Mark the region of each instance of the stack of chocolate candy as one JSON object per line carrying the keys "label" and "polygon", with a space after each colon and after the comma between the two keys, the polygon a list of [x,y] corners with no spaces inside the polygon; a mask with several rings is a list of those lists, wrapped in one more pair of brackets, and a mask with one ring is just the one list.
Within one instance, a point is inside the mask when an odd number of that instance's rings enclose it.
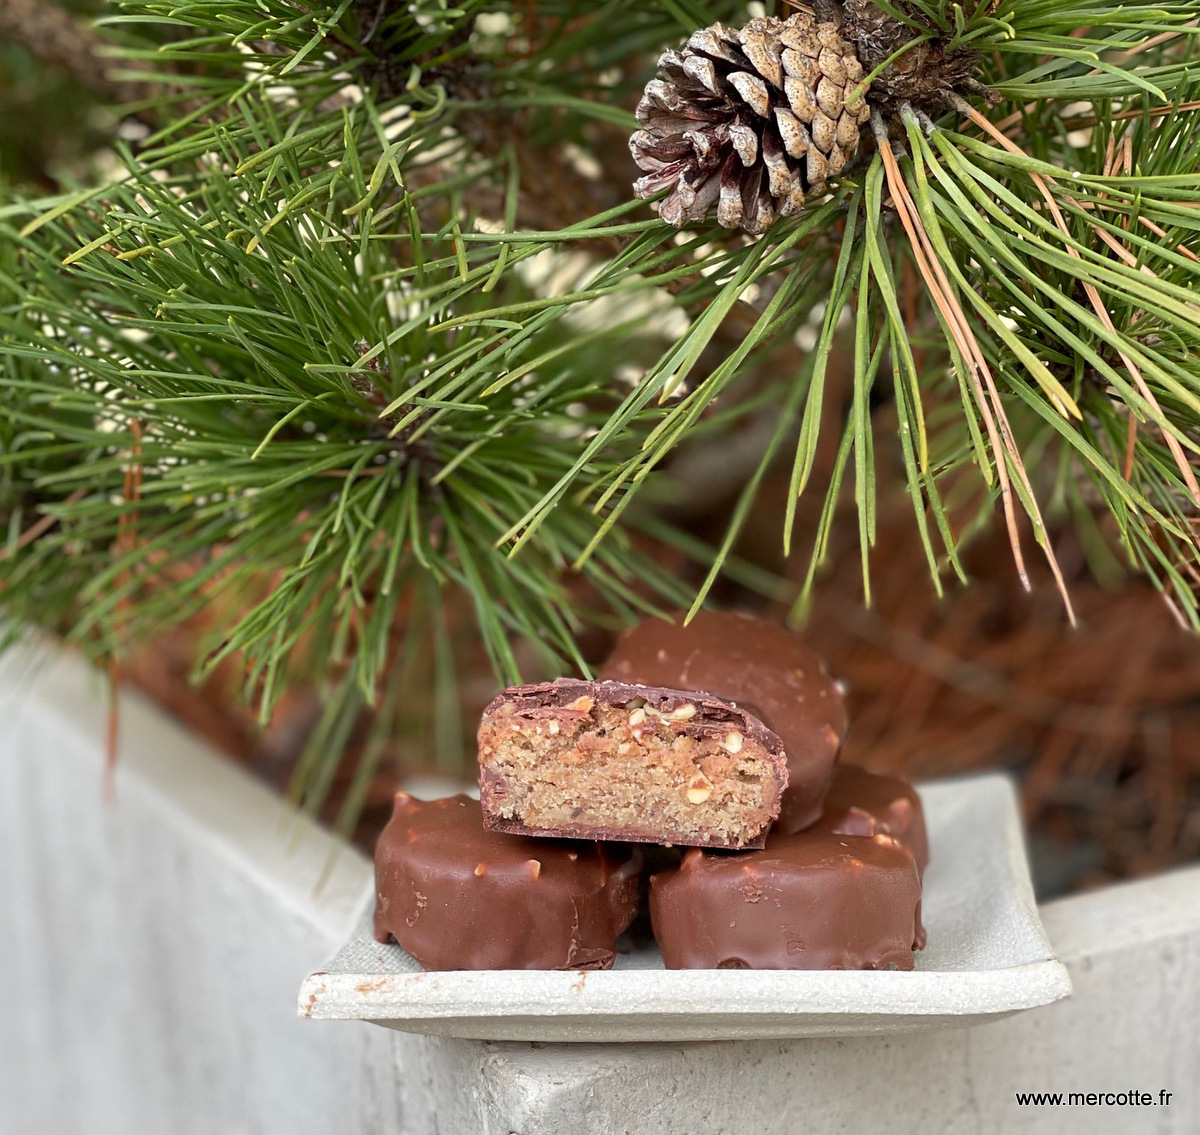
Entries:
{"label": "stack of chocolate candy", "polygon": [[645,844],[682,850],[653,856],[647,899],[652,930],[667,968],[913,969],[913,951],[925,945],[920,918],[921,879],[928,856],[921,802],[908,783],[835,762],[847,725],[841,692],[800,639],[777,625],[738,614],[705,612],[686,625],[650,620],[626,634],[596,682],[565,680],[504,690],[485,710],[479,731],[480,803],[463,796],[423,804],[401,793],[376,851],[376,937],[392,937],[427,969],[597,969],[613,965],[617,939],[637,915]]}

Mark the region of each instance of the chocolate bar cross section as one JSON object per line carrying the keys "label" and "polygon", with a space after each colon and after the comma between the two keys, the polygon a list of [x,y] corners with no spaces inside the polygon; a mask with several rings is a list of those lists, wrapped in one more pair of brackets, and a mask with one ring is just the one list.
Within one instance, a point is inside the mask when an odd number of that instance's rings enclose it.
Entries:
{"label": "chocolate bar cross section", "polygon": [[504,690],[484,711],[479,732],[480,791],[485,825],[491,830],[519,834],[719,848],[760,848],[778,811],[788,775],[782,740],[750,712],[708,694],[610,681],[593,682],[563,679]]}
{"label": "chocolate bar cross section", "polygon": [[765,619],[724,611],[700,611],[688,624],[648,618],[625,634],[602,669],[600,678],[687,690],[700,690],[746,709],[782,738],[790,777],[781,812],[790,820],[789,830],[798,830],[818,820],[839,748],[848,726],[841,688],[828,676],[819,657],[794,633]]}

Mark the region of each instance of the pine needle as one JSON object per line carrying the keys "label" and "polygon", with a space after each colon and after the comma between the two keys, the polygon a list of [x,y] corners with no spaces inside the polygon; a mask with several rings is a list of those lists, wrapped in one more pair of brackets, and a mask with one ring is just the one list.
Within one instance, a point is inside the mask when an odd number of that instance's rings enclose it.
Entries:
{"label": "pine needle", "polygon": [[[1200,486],[1179,442],[1172,432],[1163,427],[1162,435],[1196,504],[1200,506]],[[1021,150],[972,107],[962,101],[957,109],[1012,153],[1023,154]],[[1157,415],[1162,416],[1161,407],[1136,365],[1124,351],[1118,351],[1118,355],[1139,391]],[[1030,172],[1030,179],[1037,186],[1059,230],[1069,239],[1070,232],[1045,179],[1040,173]],[[1084,279],[1082,284],[1089,301],[1106,328],[1115,335],[1117,329],[1094,284]],[[1069,242],[1066,246],[1067,254],[1078,260],[1082,257]]]}

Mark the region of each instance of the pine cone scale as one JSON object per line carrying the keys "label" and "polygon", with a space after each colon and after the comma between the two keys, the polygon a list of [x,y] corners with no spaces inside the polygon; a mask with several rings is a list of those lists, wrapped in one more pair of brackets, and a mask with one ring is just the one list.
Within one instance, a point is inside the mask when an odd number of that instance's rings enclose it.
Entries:
{"label": "pine cone scale", "polygon": [[769,116],[771,105],[770,92],[763,78],[741,71],[730,73],[727,81],[736,91],[744,103],[760,117],[765,118]]}
{"label": "pine cone scale", "polygon": [[741,51],[734,48],[740,47],[737,33],[717,24],[709,28],[695,32],[689,39],[687,47],[694,52],[700,52],[738,67],[744,68],[749,64]]}
{"label": "pine cone scale", "polygon": [[782,86],[782,69],[781,48],[777,40],[773,40],[764,28],[756,26],[753,20],[742,35],[742,49],[753,69],[768,83],[777,90]]}
{"label": "pine cone scale", "polygon": [[844,152],[853,152],[857,147],[861,126],[869,117],[869,107],[863,102],[862,107],[865,113],[860,116],[843,115],[837,120],[835,135],[836,144]]}
{"label": "pine cone scale", "polygon": [[750,128],[742,124],[738,124],[730,127],[729,138],[744,167],[752,167],[758,159],[759,149],[759,142],[758,135]]}
{"label": "pine cone scale", "polygon": [[682,70],[685,75],[696,83],[700,89],[719,97],[723,96],[722,86],[713,61],[703,56],[693,55],[682,61]]}
{"label": "pine cone scale", "polygon": [[763,135],[763,159],[769,181],[769,190],[773,197],[780,198],[785,197],[793,187],[795,172],[791,164],[786,161],[786,155],[775,135]]}
{"label": "pine cone scale", "polygon": [[818,85],[816,93],[816,102],[821,111],[833,122],[840,116],[844,99],[843,84],[835,84],[827,75]]}
{"label": "pine cone scale", "polygon": [[798,13],[786,19],[759,17],[736,32],[719,24],[693,33],[682,50],[665,52],[659,60],[659,77],[648,84],[636,114],[643,128],[631,137],[631,153],[647,175],[635,182],[635,192],[644,198],[672,188],[658,209],[663,220],[676,225],[703,218],[715,202],[720,224],[760,233],[778,217],[795,215],[807,198],[825,193],[828,179],[841,172],[857,151],[860,128],[869,111],[859,91],[853,108],[844,104],[863,74],[853,48],[832,23],[819,24],[808,14]]}
{"label": "pine cone scale", "polygon": [[812,122],[819,108],[815,100],[815,91],[801,79],[788,76],[785,82],[785,92],[790,108],[800,122],[807,124]]}
{"label": "pine cone scale", "polygon": [[822,111],[818,111],[810,126],[810,132],[815,148],[827,156],[831,157],[836,138],[836,125],[831,117]]}
{"label": "pine cone scale", "polygon": [[782,108],[776,108],[776,117],[778,133],[786,153],[790,156],[797,159],[803,158],[811,146],[811,138],[805,126],[792,111]]}
{"label": "pine cone scale", "polygon": [[834,84],[840,89],[846,86],[848,82],[847,68],[843,59],[839,54],[828,48],[823,48],[819,60],[819,66],[827,82]]}

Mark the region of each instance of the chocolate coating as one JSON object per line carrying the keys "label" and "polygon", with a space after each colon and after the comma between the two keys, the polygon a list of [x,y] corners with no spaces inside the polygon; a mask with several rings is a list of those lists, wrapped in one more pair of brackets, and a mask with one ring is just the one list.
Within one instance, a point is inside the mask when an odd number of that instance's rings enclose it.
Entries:
{"label": "chocolate coating", "polygon": [[790,836],[771,834],[764,850],[737,854],[687,851],[679,868],[660,872],[651,879],[650,904],[653,928],[666,968],[853,969],[914,969],[913,948],[921,889],[912,854],[890,836],[859,837],[804,833]]}
{"label": "chocolate coating", "polygon": [[[484,710],[485,718],[503,705],[512,704],[519,713],[534,713],[543,708],[568,708],[581,697],[591,697],[599,705],[623,706],[636,699],[642,699],[661,713],[668,715],[682,707],[693,706],[698,710],[696,715],[679,723],[679,731],[698,736],[723,737],[730,728],[735,728],[768,751],[779,756],[782,766],[784,749],[782,739],[753,714],[749,708],[731,703],[709,693],[682,688],[665,688],[613,680],[589,681],[574,679],[557,679],[551,682],[512,687],[498,694]],[[781,766],[780,781],[786,786],[785,773]]]}
{"label": "chocolate coating", "polygon": [[748,709],[781,737],[787,757],[789,781],[784,803],[797,829],[817,821],[848,722],[840,687],[826,674],[821,659],[793,633],[769,621],[731,612],[700,611],[686,628],[681,621],[647,620],[625,634],[602,669],[599,677],[710,693]]}
{"label": "chocolate coating", "polygon": [[[623,682],[559,679],[552,682],[513,687],[502,692],[484,710],[479,735],[480,789],[484,823],[489,830],[514,834],[700,846],[762,848],[788,782],[788,769],[781,738],[748,710],[704,692],[656,687]],[[594,706],[625,707],[637,701],[666,721],[675,735],[720,743],[734,733],[739,743],[754,743],[770,762],[771,783],[751,836],[734,841],[711,832],[685,830],[670,824],[650,806],[643,806],[652,793],[639,785],[637,805],[642,814],[637,823],[602,824],[588,816],[583,795],[574,797],[576,820],[534,825],[502,814],[515,791],[509,777],[498,774],[490,765],[497,721],[520,719],[528,730],[542,736],[543,725],[562,739],[566,759],[577,762],[580,756],[572,729],[592,711],[575,707],[591,702]],[[689,715],[672,721],[678,710]],[[564,769],[564,781],[572,774]]]}
{"label": "chocolate coating", "polygon": [[[922,876],[929,860],[929,845],[920,797],[910,783],[896,776],[876,774],[855,765],[837,765],[820,820],[808,830],[817,833],[869,836],[882,832],[890,835],[911,850]],[[785,806],[774,829],[783,834],[793,834],[796,830],[785,801]]]}
{"label": "chocolate coating", "polygon": [[376,879],[375,937],[384,942],[391,936],[427,970],[484,969],[610,969],[615,956],[615,938],[632,922],[636,909],[641,858],[635,849],[600,844],[515,837],[484,831],[479,803],[463,795],[424,803],[400,792],[396,797],[392,817],[378,840],[375,857]]}

